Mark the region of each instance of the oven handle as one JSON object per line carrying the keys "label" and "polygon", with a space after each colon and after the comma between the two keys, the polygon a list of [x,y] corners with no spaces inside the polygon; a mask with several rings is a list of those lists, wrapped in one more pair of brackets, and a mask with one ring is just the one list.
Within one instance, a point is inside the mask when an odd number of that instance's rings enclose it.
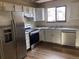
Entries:
{"label": "oven handle", "polygon": [[38,31],[40,30],[38,30],[30,32],[30,35],[32,35],[40,32]]}

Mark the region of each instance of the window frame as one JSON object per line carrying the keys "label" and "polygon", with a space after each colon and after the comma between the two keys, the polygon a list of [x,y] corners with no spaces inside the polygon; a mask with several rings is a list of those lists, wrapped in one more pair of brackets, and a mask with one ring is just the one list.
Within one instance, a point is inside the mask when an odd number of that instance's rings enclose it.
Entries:
{"label": "window frame", "polygon": [[[65,5],[63,6],[59,6],[53,7],[51,8],[56,8],[55,11],[56,15],[55,13],[55,21],[48,21],[48,16],[47,19],[48,24],[49,23],[54,22],[52,23],[61,22],[66,22],[67,10],[67,6]],[[57,18],[57,8],[59,8],[60,7],[65,7],[65,20],[64,21],[62,20],[63,21],[58,21]],[[47,12],[47,17],[48,15],[48,10]],[[47,7],[47,9],[48,9],[48,8]]]}

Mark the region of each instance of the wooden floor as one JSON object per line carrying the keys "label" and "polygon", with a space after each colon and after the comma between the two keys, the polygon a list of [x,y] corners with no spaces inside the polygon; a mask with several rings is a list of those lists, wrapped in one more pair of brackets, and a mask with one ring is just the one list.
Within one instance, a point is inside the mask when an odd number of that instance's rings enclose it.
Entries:
{"label": "wooden floor", "polygon": [[77,50],[69,48],[59,46],[55,45],[53,45],[45,43],[39,43],[39,45],[31,51],[29,51],[26,58],[24,59],[79,59],[79,50]]}

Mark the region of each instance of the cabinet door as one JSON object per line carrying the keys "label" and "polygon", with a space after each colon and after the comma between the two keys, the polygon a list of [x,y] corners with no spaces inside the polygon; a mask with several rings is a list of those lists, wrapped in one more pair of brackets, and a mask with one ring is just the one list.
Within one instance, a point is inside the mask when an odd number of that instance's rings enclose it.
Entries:
{"label": "cabinet door", "polygon": [[32,18],[33,16],[33,8],[31,7],[29,7],[29,13]]}
{"label": "cabinet door", "polygon": [[23,6],[23,12],[27,13],[28,15],[29,13],[29,7],[25,6]]}
{"label": "cabinet door", "polygon": [[3,4],[4,11],[14,11],[14,4],[5,2]]}
{"label": "cabinet door", "polygon": [[76,40],[75,45],[78,49],[79,47],[79,30],[77,30],[76,33]]}
{"label": "cabinet door", "polygon": [[29,7],[23,6],[23,11],[25,15],[25,16],[30,17],[29,11]]}
{"label": "cabinet door", "polygon": [[48,42],[52,42],[52,30],[50,29],[46,29],[45,32],[45,40]]}
{"label": "cabinet door", "polygon": [[30,42],[29,33],[25,33],[26,39],[26,49],[29,49],[30,47]]}
{"label": "cabinet door", "polygon": [[39,34],[40,38],[39,36],[40,40],[41,41],[45,41],[45,30],[40,30]]}
{"label": "cabinet door", "polygon": [[32,17],[34,17],[34,8],[33,7],[29,7],[23,6],[23,10],[26,15]]}
{"label": "cabinet door", "polygon": [[4,9],[3,8],[3,2],[0,2],[0,10]]}
{"label": "cabinet door", "polygon": [[35,17],[36,15],[35,20],[38,21],[44,21],[44,9],[42,8],[35,8]]}
{"label": "cabinet door", "polygon": [[75,46],[76,38],[76,32],[71,32],[67,31],[69,32],[62,32],[62,44],[65,45],[71,46]]}
{"label": "cabinet door", "polygon": [[61,44],[61,30],[53,30],[51,35],[52,39],[52,43]]}
{"label": "cabinet door", "polygon": [[79,19],[79,2],[75,2],[77,3],[72,3],[71,5],[70,16],[71,21],[73,19],[74,20],[75,19]]}
{"label": "cabinet door", "polygon": [[60,44],[61,42],[61,31],[52,29],[47,29],[49,30],[45,30],[45,38],[47,42],[55,43]]}
{"label": "cabinet door", "polygon": [[22,12],[22,5],[15,5],[15,11]]}

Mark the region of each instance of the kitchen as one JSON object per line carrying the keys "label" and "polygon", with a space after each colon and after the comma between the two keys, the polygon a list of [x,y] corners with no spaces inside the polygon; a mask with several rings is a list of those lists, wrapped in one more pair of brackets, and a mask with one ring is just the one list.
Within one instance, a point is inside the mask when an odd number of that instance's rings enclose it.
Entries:
{"label": "kitchen", "polygon": [[79,1],[77,0],[45,0],[1,0],[0,3],[0,59],[79,59]]}

